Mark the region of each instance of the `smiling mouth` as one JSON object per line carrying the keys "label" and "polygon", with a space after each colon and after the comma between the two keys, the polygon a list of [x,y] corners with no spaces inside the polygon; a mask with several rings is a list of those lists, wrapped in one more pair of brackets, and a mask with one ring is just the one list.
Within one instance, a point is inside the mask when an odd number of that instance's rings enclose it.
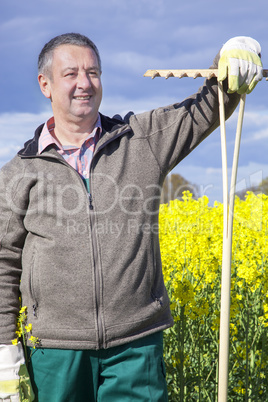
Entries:
{"label": "smiling mouth", "polygon": [[88,95],[86,96],[74,96],[74,99],[79,100],[88,100],[92,97]]}

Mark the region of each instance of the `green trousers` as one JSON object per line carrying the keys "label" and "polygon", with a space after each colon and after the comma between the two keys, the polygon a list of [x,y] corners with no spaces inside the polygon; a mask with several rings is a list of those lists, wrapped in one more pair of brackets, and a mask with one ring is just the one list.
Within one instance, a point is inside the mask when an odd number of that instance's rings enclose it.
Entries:
{"label": "green trousers", "polygon": [[75,350],[45,349],[39,348],[30,350],[31,356],[29,367],[29,372],[36,397],[35,401],[44,402],[129,402],[167,402],[167,390],[165,378],[165,369],[163,359],[163,335],[161,331],[130,343],[109,349],[93,350]]}

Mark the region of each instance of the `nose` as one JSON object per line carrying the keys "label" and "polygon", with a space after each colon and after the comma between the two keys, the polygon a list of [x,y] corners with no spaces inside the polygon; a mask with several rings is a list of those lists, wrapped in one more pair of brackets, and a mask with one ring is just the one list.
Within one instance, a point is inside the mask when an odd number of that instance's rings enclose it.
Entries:
{"label": "nose", "polygon": [[77,83],[77,87],[83,89],[83,90],[87,89],[91,87],[91,83],[89,75],[84,72],[80,72],[78,75]]}

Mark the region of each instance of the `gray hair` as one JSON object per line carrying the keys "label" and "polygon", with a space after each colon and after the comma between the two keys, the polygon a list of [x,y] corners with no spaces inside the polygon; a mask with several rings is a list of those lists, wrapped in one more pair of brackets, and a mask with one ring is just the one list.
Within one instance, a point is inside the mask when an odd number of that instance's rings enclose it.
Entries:
{"label": "gray hair", "polygon": [[57,36],[46,43],[39,55],[38,60],[38,73],[48,75],[51,79],[51,68],[53,57],[53,51],[58,47],[65,44],[78,46],[90,48],[95,52],[98,62],[100,71],[101,73],[101,61],[100,57],[99,52],[95,44],[87,37],[83,35],[76,33],[68,33]]}

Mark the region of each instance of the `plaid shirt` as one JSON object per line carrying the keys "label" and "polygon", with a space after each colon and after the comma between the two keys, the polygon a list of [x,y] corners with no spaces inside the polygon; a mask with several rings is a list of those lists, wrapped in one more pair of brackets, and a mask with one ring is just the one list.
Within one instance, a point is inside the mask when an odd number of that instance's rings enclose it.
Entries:
{"label": "plaid shirt", "polygon": [[47,147],[53,145],[60,155],[62,155],[67,162],[77,171],[83,180],[89,193],[89,173],[90,165],[95,147],[100,137],[101,133],[101,125],[100,114],[92,132],[88,136],[80,148],[73,145],[61,145],[53,135],[55,126],[54,117],[51,117],[44,126],[39,139],[39,154],[45,151]]}

